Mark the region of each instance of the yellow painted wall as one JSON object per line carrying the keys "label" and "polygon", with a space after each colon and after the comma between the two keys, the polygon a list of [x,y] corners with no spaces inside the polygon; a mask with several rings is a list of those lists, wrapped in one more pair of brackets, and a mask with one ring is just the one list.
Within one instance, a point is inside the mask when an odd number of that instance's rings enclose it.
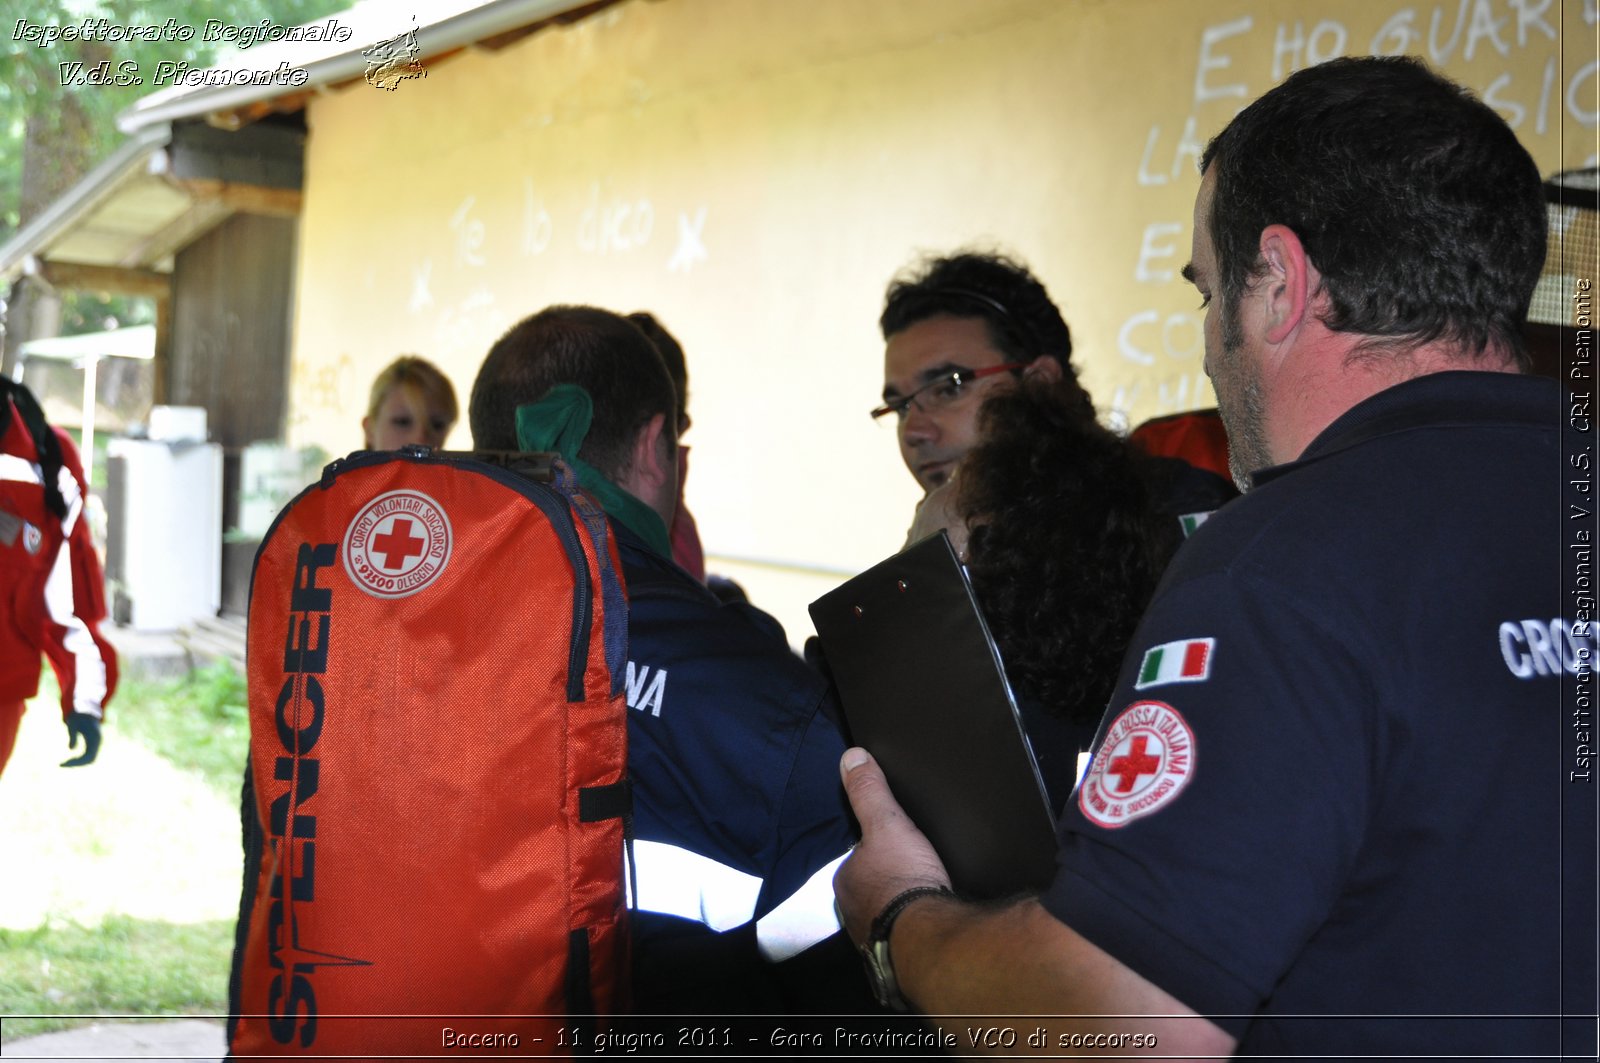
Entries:
{"label": "yellow painted wall", "polygon": [[[868,0],[632,0],[573,25],[428,65],[428,75],[385,92],[360,82],[312,101],[294,333],[291,440],[341,452],[360,445],[359,422],[371,376],[399,351],[416,351],[442,364],[465,400],[481,356],[504,329],[545,304],[567,301],[654,311],[685,345],[691,371],[692,462],[687,494],[715,567],[735,575],[798,636],[809,630],[803,602],[898,548],[918,493],[887,433],[865,417],[881,386],[881,345],[875,325],[887,279],[918,253],[977,243],[1025,258],[1066,311],[1085,381],[1109,420],[1132,420],[1209,403],[1195,295],[1182,281],[1198,150],[1240,108],[1297,68],[1338,54],[1418,53],[1478,92],[1508,118],[1547,174],[1597,160],[1596,0]],[[450,445],[471,445],[464,421]]]}

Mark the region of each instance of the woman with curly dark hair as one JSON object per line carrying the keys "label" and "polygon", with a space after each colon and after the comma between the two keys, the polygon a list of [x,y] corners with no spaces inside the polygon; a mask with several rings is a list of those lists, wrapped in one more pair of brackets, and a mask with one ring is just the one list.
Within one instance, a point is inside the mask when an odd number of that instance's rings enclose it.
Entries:
{"label": "woman with curly dark hair", "polygon": [[1000,651],[1054,808],[1066,802],[1076,781],[1078,757],[1090,747],[1134,630],[1183,534],[1172,500],[1186,496],[1186,482],[1198,473],[1181,462],[1148,456],[1083,414],[1059,382],[1030,374],[1017,385],[987,399],[981,411],[981,442],[964,457],[952,482],[924,500],[912,538],[946,527],[966,565],[976,595]]}

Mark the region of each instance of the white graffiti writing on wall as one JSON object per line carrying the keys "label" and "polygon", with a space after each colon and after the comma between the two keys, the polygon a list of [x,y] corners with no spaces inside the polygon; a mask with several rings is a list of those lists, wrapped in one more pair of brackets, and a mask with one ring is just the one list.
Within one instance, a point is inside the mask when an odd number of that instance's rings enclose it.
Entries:
{"label": "white graffiti writing on wall", "polygon": [[[1548,53],[1537,77],[1519,82],[1507,71],[1471,87],[1515,129],[1544,136],[1566,115],[1588,129],[1600,126],[1600,112],[1594,108],[1594,79],[1600,76],[1600,58],[1563,73],[1559,45],[1560,0],[1455,0],[1422,10],[1407,6],[1386,19],[1366,44],[1364,55],[1414,54],[1449,74],[1452,62],[1465,63],[1492,53],[1509,58],[1516,51],[1537,49]],[[1195,114],[1206,106],[1242,107],[1264,90],[1243,80],[1241,55],[1266,46],[1265,28],[1247,16],[1205,28],[1199,37],[1190,114],[1179,124],[1152,124],[1135,171],[1137,186],[1154,187],[1176,184],[1195,175],[1204,148]],[[1146,307],[1125,318],[1117,333],[1117,349],[1124,360],[1149,370],[1175,369],[1150,382],[1117,387],[1112,411],[1125,414],[1136,401],[1153,398],[1157,414],[1188,408],[1204,395],[1202,315],[1196,310],[1169,312]],[[1271,71],[1274,85],[1296,70],[1362,51],[1345,24],[1331,18],[1277,23],[1271,37]],[[1169,218],[1147,222],[1132,266],[1138,285],[1172,285],[1188,253],[1189,221]],[[1582,0],[1585,25],[1600,24],[1600,0]]]}
{"label": "white graffiti writing on wall", "polygon": [[688,272],[696,262],[705,260],[708,256],[702,237],[707,211],[704,205],[698,209],[692,220],[686,213],[678,212],[678,239],[677,246],[667,264],[668,272]]}
{"label": "white graffiti writing on wall", "polygon": [[[592,183],[574,220],[563,226],[529,177],[521,180],[521,225],[515,248],[523,257],[539,257],[569,238],[569,247],[583,255],[660,254],[660,263],[670,272],[687,272],[710,257],[705,236],[708,211],[705,205],[676,212],[676,240],[669,252],[657,232],[657,209],[649,198],[610,194],[599,182]],[[478,268],[488,265],[496,241],[479,214],[477,195],[466,195],[448,220],[455,266]],[[433,304],[428,289],[430,263],[413,268],[413,293],[409,305],[414,312]]]}
{"label": "white graffiti writing on wall", "polygon": [[432,270],[432,259],[428,258],[412,268],[412,285],[407,307],[413,314],[433,305],[430,283]]}
{"label": "white graffiti writing on wall", "polygon": [[654,227],[654,208],[648,199],[602,198],[599,185],[594,183],[591,187],[589,202],[580,215],[577,228],[577,245],[580,251],[591,254],[606,254],[629,251],[647,246]]}
{"label": "white graffiti writing on wall", "polygon": [[486,263],[482,252],[485,237],[485,224],[471,214],[475,201],[475,196],[468,196],[455,211],[450,220],[450,228],[455,234],[455,255],[458,264],[480,267]]}
{"label": "white graffiti writing on wall", "polygon": [[551,216],[535,193],[533,182],[530,178],[523,178],[524,194],[523,223],[521,250],[525,256],[534,256],[542,253],[549,247],[553,237],[554,225]]}

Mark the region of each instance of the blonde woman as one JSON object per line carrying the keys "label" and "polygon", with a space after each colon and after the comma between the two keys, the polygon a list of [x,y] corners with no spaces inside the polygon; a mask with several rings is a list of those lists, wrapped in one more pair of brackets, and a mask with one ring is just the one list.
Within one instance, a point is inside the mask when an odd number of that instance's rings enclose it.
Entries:
{"label": "blonde woman", "polygon": [[413,355],[403,355],[387,366],[375,379],[371,391],[368,410],[362,421],[366,450],[391,450],[410,444],[421,444],[436,448],[442,447],[458,417],[458,404],[452,384],[440,370],[426,359]]}

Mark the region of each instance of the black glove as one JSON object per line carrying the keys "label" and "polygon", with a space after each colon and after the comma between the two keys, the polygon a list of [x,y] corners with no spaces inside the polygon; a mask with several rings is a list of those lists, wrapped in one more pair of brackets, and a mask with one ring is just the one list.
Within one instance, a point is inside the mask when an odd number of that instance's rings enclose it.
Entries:
{"label": "black glove", "polygon": [[84,751],[81,755],[63,762],[60,767],[75,767],[88,765],[95,761],[101,742],[101,728],[99,719],[87,713],[73,712],[66,719],[65,723],[69,733],[69,751],[75,748],[80,736],[84,743]]}

